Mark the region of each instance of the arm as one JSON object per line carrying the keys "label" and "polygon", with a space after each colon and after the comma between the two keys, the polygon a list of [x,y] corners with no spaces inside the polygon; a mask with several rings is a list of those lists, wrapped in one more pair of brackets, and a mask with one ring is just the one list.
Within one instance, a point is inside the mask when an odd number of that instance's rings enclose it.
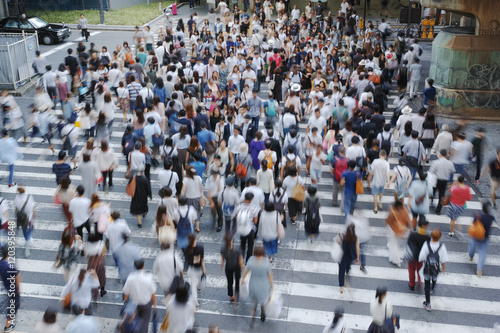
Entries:
{"label": "arm", "polygon": [[344,186],[345,182],[345,178],[343,176],[340,181],[340,185],[343,186]]}
{"label": "arm", "polygon": [[359,239],[357,239],[356,242],[356,252],[357,256],[355,261],[356,265],[359,261],[359,257],[360,249]]}
{"label": "arm", "polygon": [[268,274],[268,278],[270,283],[271,289],[272,291],[274,287],[273,284],[273,275],[271,271]]}

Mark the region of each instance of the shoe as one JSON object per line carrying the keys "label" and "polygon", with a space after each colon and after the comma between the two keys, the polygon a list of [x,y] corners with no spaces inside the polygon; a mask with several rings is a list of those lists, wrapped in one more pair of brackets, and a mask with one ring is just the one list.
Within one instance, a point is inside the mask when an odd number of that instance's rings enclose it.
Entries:
{"label": "shoe", "polygon": [[217,227],[216,232],[219,232],[223,229],[221,227]]}
{"label": "shoe", "polygon": [[76,166],[72,169],[74,170],[78,169],[78,166]]}
{"label": "shoe", "polygon": [[290,223],[293,225],[296,225],[297,223],[297,222],[293,220],[292,219]]}
{"label": "shoe", "polygon": [[441,211],[436,209],[435,211],[436,215],[441,215]]}
{"label": "shoe", "polygon": [[5,327],[4,330],[4,332],[10,332],[14,331],[16,325],[12,323],[11,323],[9,327]]}
{"label": "shoe", "polygon": [[142,228],[142,224],[138,224],[138,228]]}
{"label": "shoe", "polygon": [[361,271],[366,274],[367,274],[367,270],[366,270],[365,266],[361,265],[360,267],[360,271]]}
{"label": "shoe", "polygon": [[263,323],[264,322],[266,318],[265,313],[266,312],[262,312],[261,315],[260,319]]}
{"label": "shoe", "polygon": [[29,247],[26,247],[25,250],[25,257],[29,257],[30,255],[30,251]]}
{"label": "shoe", "polygon": [[467,258],[471,263],[473,260],[473,258],[468,254],[467,253]]}
{"label": "shoe", "polygon": [[9,188],[17,185],[18,184],[14,182],[14,183],[9,184],[8,186]]}
{"label": "shoe", "polygon": [[112,190],[113,189],[113,185],[111,183],[109,186],[109,190]]}
{"label": "shoe", "polygon": [[449,232],[448,235],[450,237],[454,237],[454,232]]}
{"label": "shoe", "polygon": [[408,284],[409,289],[412,291],[416,290],[415,289],[415,286],[410,286],[412,285]]}
{"label": "shoe", "polygon": [[100,296],[102,297],[107,294],[107,291],[105,289],[101,288]]}
{"label": "shoe", "polygon": [[481,184],[480,180],[476,180],[476,182],[479,186],[480,182]]}
{"label": "shoe", "polygon": [[373,210],[374,214],[377,214],[378,212],[379,211],[375,209]]}
{"label": "shoe", "polygon": [[343,294],[344,290],[344,288],[342,287],[340,287],[340,293]]}
{"label": "shoe", "polygon": [[483,273],[482,275],[482,271],[478,271],[477,274],[478,277],[482,277]]}
{"label": "shoe", "polygon": [[423,304],[423,305],[426,311],[427,310],[429,312],[431,311],[431,307],[430,303],[428,303],[424,301]]}

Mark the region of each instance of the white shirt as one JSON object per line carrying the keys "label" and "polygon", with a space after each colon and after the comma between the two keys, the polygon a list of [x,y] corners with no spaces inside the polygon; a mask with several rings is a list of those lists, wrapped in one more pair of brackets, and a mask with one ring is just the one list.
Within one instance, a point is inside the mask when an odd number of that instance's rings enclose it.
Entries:
{"label": "white shirt", "polygon": [[34,206],[34,200],[32,195],[29,195],[25,193],[21,194],[17,194],[14,200],[14,206],[17,211],[21,211],[21,210],[26,202],[26,205],[24,209],[24,213],[28,216],[28,221],[31,221],[33,218]]}
{"label": "white shirt", "polygon": [[[165,291],[169,290],[175,276],[180,274],[183,268],[184,263],[179,254],[175,252],[174,248],[169,248],[171,249],[161,251],[157,256],[154,262],[153,267],[153,271],[158,277],[158,281],[161,287]],[[175,255],[176,266],[175,273],[174,270],[174,257]]]}
{"label": "white shirt", "polygon": [[196,309],[196,297],[190,296],[186,304],[178,304],[175,299],[175,297],[171,297],[167,305],[166,304],[166,309],[169,314],[169,326],[168,332],[185,332],[185,331],[193,328],[194,322],[194,313]]}
{"label": "white shirt", "polygon": [[[448,261],[447,254],[447,250],[445,244],[443,243],[440,248],[438,253],[439,255],[439,260],[441,264],[445,263]],[[423,245],[420,252],[419,257],[419,262],[425,262],[429,253],[427,242],[428,244],[427,240]],[[440,244],[439,241],[435,242],[431,240],[430,245],[431,248],[434,253],[437,249],[438,249]],[[423,266],[422,269],[423,271]]]}
{"label": "white shirt", "polygon": [[189,199],[200,198],[202,194],[202,190],[200,190],[201,184],[202,184],[202,180],[200,176],[196,175],[195,175],[193,179],[192,179],[188,177],[187,176],[183,178],[183,185],[185,185],[185,197]]}
{"label": "white shirt", "polygon": [[[292,196],[293,188],[296,186],[297,182],[297,176],[295,177],[287,176],[284,180],[282,185],[286,190],[286,194],[288,198],[291,198]],[[299,179],[298,181],[300,185],[304,185],[305,182],[303,178],[299,177]]]}
{"label": "white shirt", "polygon": [[248,85],[249,86],[249,90],[253,90],[254,84],[254,79],[256,79],[256,75],[254,71],[253,70],[247,71],[249,70],[245,70],[242,75],[243,80],[244,78],[244,83]]}
{"label": "white shirt", "polygon": [[133,171],[139,172],[144,171],[146,162],[145,156],[146,155],[138,150],[133,150],[129,155],[130,166],[130,170]]}
{"label": "white shirt", "polygon": [[157,288],[154,280],[152,274],[147,273],[143,269],[130,273],[125,284],[123,288],[123,294],[128,295],[131,301],[138,305],[145,305],[151,301],[151,296],[155,293]]}
{"label": "white shirt", "polygon": [[356,158],[361,156],[365,157],[366,156],[364,148],[358,145],[353,145],[347,148],[345,156],[350,160],[356,161]]}
{"label": "white shirt", "polygon": [[158,177],[160,182],[160,186],[162,187],[166,187],[168,186],[172,191],[172,196],[176,196],[176,185],[179,180],[178,174],[170,170],[162,170],[158,173]]}
{"label": "white shirt", "polygon": [[109,247],[112,254],[118,247],[124,243],[123,235],[130,235],[131,231],[128,226],[127,222],[123,219],[118,219],[110,223],[109,223],[105,233],[106,238],[109,240]]}
{"label": "white shirt", "polygon": [[76,305],[82,308],[88,308],[91,301],[91,290],[100,286],[99,280],[88,274],[87,273],[82,283],[81,287],[79,287],[79,282],[78,277],[75,273],[70,281],[64,288],[61,296],[64,297],[71,291],[71,305]]}
{"label": "white shirt", "polygon": [[269,212],[267,211],[262,211],[260,217],[259,229],[259,233],[261,237],[264,241],[269,241],[274,240],[278,238],[277,227],[277,223],[281,223],[281,215],[276,211]]}
{"label": "white shirt", "polygon": [[299,20],[300,16],[300,10],[298,9],[293,9],[291,12],[292,21],[296,19]]}
{"label": "white shirt", "polygon": [[184,218],[188,210],[188,206],[189,208],[189,213],[187,217],[188,220],[192,223],[197,220],[197,214],[196,209],[190,206],[186,205],[184,206],[180,206],[176,212],[172,215],[172,220],[177,222],[181,219],[180,218],[179,212]]}
{"label": "white shirt", "polygon": [[387,161],[380,158],[374,160],[371,166],[371,171],[373,174],[373,178],[371,182],[372,186],[378,187],[382,187],[385,186],[388,180],[390,171],[390,165]]}
{"label": "white shirt", "polygon": [[245,142],[244,137],[238,134],[236,137],[233,135],[230,136],[228,140],[228,144],[227,145],[233,154],[237,154],[238,153],[238,149],[241,144]]}
{"label": "white shirt", "polygon": [[324,117],[320,116],[318,119],[316,116],[314,116],[310,118],[308,122],[309,130],[311,132],[313,127],[315,127],[317,128],[319,133],[321,133],[326,125],[326,121]]}
{"label": "white shirt", "polygon": [[314,152],[311,156],[310,168],[314,170],[321,170],[323,163],[322,161],[326,161],[327,156],[326,155],[325,153],[321,152],[319,156],[316,155],[316,152]]}
{"label": "white shirt", "polygon": [[260,210],[263,204],[264,204],[265,198],[263,190],[259,187],[255,186],[247,186],[242,192],[240,198],[240,202],[244,202],[245,194],[248,193],[252,193],[254,196],[250,204]]}
{"label": "white shirt", "polygon": [[256,176],[257,178],[257,186],[258,186],[262,189],[264,193],[269,193],[273,191],[274,187],[274,182],[273,171],[270,169],[268,169],[264,172],[261,167],[257,172]]}
{"label": "white shirt", "polygon": [[83,196],[81,198],[80,196],[72,199],[69,204],[69,212],[72,214],[74,227],[78,227],[87,221],[90,217],[90,208],[91,200]]}

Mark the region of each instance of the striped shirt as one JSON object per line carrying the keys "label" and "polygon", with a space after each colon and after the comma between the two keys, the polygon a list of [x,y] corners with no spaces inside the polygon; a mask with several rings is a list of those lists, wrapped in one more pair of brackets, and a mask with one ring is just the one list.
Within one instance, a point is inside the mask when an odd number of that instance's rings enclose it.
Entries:
{"label": "striped shirt", "polygon": [[69,178],[70,173],[71,171],[71,167],[69,164],[65,163],[57,164],[59,163],[54,163],[52,169],[54,174],[55,172],[56,176],[56,183],[59,184],[60,184],[61,180],[66,176]]}
{"label": "striped shirt", "polygon": [[135,102],[136,99],[139,93],[139,92],[142,88],[141,84],[140,84],[136,82],[133,82],[129,84],[128,83],[127,88],[129,92],[130,101],[133,102],[131,101]]}

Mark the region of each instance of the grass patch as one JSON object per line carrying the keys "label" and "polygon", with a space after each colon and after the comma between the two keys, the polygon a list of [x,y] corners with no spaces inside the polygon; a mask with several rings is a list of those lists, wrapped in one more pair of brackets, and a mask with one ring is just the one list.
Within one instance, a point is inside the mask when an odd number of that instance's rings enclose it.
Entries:
{"label": "grass patch", "polygon": [[[143,4],[126,8],[107,11],[104,12],[105,24],[110,25],[136,25],[140,26],[152,20],[162,14],[159,10],[158,1],[154,0],[150,0],[150,5],[148,9],[147,4]],[[80,14],[83,13],[87,19],[89,24],[100,24],[100,17],[99,10],[76,10],[64,11],[42,10],[27,10],[27,15],[34,16],[38,16],[51,23],[59,23],[63,22],[69,24],[77,24]],[[162,1],[162,9],[173,3],[173,1]]]}

